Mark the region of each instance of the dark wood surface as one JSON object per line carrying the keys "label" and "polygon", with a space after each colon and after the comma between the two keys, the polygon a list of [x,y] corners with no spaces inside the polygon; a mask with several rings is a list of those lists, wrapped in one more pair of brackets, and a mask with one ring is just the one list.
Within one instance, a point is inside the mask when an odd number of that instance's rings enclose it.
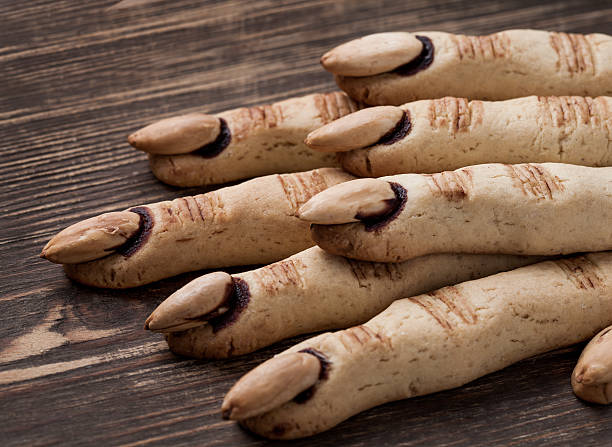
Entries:
{"label": "dark wood surface", "polygon": [[[612,5],[609,1],[549,0],[540,2],[475,0],[352,1],[346,0],[272,1],[127,0],[113,9],[113,0],[31,0],[20,2],[2,0],[0,44],[0,257],[2,265],[0,307],[0,445],[261,445],[267,442],[220,418],[219,408],[225,392],[244,372],[297,341],[293,339],[251,355],[225,361],[196,361],[172,356],[161,336],[143,331],[143,319],[167,295],[196,275],[190,274],[130,291],[107,291],[83,287],[66,279],[61,268],[36,257],[46,241],[59,230],[90,215],[197,192],[160,185],[150,173],[144,155],[128,147],[125,135],[152,120],[194,110],[216,111],[335,88],[331,77],[318,66],[318,56],[334,45],[360,35],[379,31],[424,29],[484,34],[507,28],[529,27],[563,31],[612,33]],[[358,415],[333,430],[295,445],[595,445],[612,445],[612,410],[579,402],[572,394],[568,378],[581,348],[575,347],[532,358],[455,390],[381,406]]]}

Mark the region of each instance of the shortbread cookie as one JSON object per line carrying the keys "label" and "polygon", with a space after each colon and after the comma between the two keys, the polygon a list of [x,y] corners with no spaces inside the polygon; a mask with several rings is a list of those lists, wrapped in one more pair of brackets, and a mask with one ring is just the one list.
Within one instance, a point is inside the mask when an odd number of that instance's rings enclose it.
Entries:
{"label": "shortbread cookie", "polygon": [[386,402],[423,395],[457,387],[533,355],[573,344],[590,337],[602,328],[612,323],[612,254],[608,252],[544,262],[438,290],[430,293],[396,301],[383,312],[365,324],[334,333],[326,333],[302,342],[264,363],[242,378],[226,396],[222,408],[224,417],[237,420],[255,433],[269,438],[288,439],[312,435],[331,428],[355,414]]}
{"label": "shortbread cookie", "polygon": [[359,179],[330,188],[314,197],[300,209],[300,218],[315,224],[311,228],[313,238],[317,244],[328,252],[356,259],[381,262],[396,262],[431,253],[495,253],[541,255],[551,255],[612,249],[612,167],[596,168],[554,163],[532,164],[486,164],[433,174],[407,174],[376,179]]}
{"label": "shortbread cookie", "polygon": [[485,36],[469,36],[427,31],[411,33],[384,33],[367,36],[337,47],[325,54],[321,59],[322,66],[336,75],[337,84],[355,100],[371,105],[399,105],[410,101],[448,96],[465,97],[472,99],[499,100],[532,95],[612,96],[612,37],[604,34],[571,34],[531,30],[509,30]]}
{"label": "shortbread cookie", "polygon": [[359,106],[342,92],[316,94],[290,99],[269,105],[231,110],[215,115],[196,113],[166,119],[150,125],[129,136],[128,141],[135,147],[149,153],[150,166],[155,176],[163,182],[178,186],[197,186],[221,183],[263,175],[307,170],[322,167],[339,166],[335,156],[313,151],[303,143],[305,136],[311,131],[340,117],[358,110]]}
{"label": "shortbread cookie", "polygon": [[476,164],[494,163],[556,162],[592,166],[612,166],[612,97],[537,97],[533,96],[499,102],[469,101],[464,98],[445,97],[441,99],[417,101],[400,107],[384,106],[368,108],[343,117],[310,133],[305,142],[313,149],[326,152],[340,152],[342,167],[357,176],[377,177],[405,173],[433,173]]}
{"label": "shortbread cookie", "polygon": [[596,335],[588,344],[583,351],[571,376],[571,381],[574,392],[581,399],[595,403],[604,404],[608,404],[612,403],[612,326],[609,326]]}
{"label": "shortbread cookie", "polygon": [[169,348],[177,354],[200,358],[221,358],[248,353],[286,338],[301,334],[324,330],[344,328],[364,322],[387,307],[393,300],[536,262],[540,258],[505,255],[463,255],[447,254],[427,256],[396,264],[386,264],[355,261],[328,254],[316,246],[281,261],[259,269],[230,276],[226,273],[218,272],[202,276],[175,292],[152,313],[145,325],[147,329],[167,333]]}
{"label": "shortbread cookie", "polygon": [[266,176],[204,194],[132,208],[122,212],[105,214],[71,226],[54,237],[43,250],[42,256],[54,262],[63,263],[68,276],[79,282],[97,287],[122,288],[137,286],[182,273],[201,269],[274,262],[313,245],[308,229],[309,225],[295,217],[298,208],[312,196],[328,187],[355,178],[337,168],[322,168],[302,173]]}

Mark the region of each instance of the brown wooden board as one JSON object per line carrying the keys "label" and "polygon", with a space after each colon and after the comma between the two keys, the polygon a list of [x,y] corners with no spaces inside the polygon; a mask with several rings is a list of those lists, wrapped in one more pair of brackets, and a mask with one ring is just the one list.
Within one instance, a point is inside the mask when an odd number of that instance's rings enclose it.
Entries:
{"label": "brown wooden board", "polygon": [[[330,75],[320,68],[317,58],[328,48],[357,36],[379,31],[424,29],[468,33],[487,33],[509,28],[535,28],[564,31],[612,33],[612,5],[609,1],[551,0],[537,2],[522,0],[351,1],[347,0],[271,1],[128,0],[113,10],[113,0],[1,0],[0,5],[0,257],[2,264],[0,306],[0,445],[260,445],[267,442],[220,418],[221,399],[237,378],[257,364],[294,343],[295,339],[244,357],[222,361],[195,361],[172,356],[161,336],[142,330],[143,321],[161,300],[197,274],[189,274],[130,291],[105,291],[81,286],[66,279],[61,268],[37,257],[43,245],[57,231],[86,217],[139,204],[195,193],[198,189],[178,189],[161,184],[150,174],[145,155],[127,146],[126,134],[154,120],[189,111],[217,111],[336,88]],[[451,446],[518,445],[610,445],[612,441],[612,412],[607,408],[585,404],[574,397],[568,379],[581,347],[574,347],[532,358],[455,390],[385,405],[358,415],[333,430],[295,445],[446,445]]]}

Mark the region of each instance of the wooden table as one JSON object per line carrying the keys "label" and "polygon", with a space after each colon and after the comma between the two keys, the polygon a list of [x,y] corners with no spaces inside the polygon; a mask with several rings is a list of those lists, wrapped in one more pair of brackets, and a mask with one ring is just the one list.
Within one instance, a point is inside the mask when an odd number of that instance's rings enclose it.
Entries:
{"label": "wooden table", "polygon": [[[219,408],[225,392],[244,372],[297,341],[293,339],[249,356],[223,361],[196,361],[172,356],[161,336],[142,330],[143,320],[167,295],[197,275],[190,274],[134,290],[112,291],[83,287],[66,279],[61,268],[37,257],[43,245],[57,231],[88,216],[193,193],[197,189],[178,189],[161,184],[150,174],[145,156],[126,145],[126,134],[153,120],[195,110],[216,111],[335,88],[332,77],[320,68],[317,57],[334,45],[360,35],[379,31],[426,29],[468,33],[487,33],[507,28],[528,27],[577,32],[612,32],[612,6],[609,1],[553,0],[534,2],[523,0],[351,1],[347,0],[269,1],[128,0],[112,10],[113,0],[32,0],[21,2],[0,1],[2,32],[0,36],[0,200],[2,204],[0,255],[3,269],[0,302],[0,445],[260,445],[267,442],[220,418]],[[575,347],[529,359],[458,389],[386,405],[360,414],[326,433],[294,445],[570,445],[612,444],[612,412],[607,408],[584,404],[574,397],[568,380],[581,348]]]}

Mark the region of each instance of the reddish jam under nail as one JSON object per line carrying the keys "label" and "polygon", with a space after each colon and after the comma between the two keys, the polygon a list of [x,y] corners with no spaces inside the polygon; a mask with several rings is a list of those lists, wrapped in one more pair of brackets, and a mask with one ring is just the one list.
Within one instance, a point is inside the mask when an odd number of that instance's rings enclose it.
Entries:
{"label": "reddish jam under nail", "polygon": [[[320,366],[319,381],[327,379],[329,372],[330,366],[330,362],[324,354],[317,350],[312,348],[308,348],[298,351],[301,353],[307,353],[316,357],[320,361]],[[296,395],[293,400],[295,403],[302,404],[309,400],[313,395],[315,391],[316,384]]]}
{"label": "reddish jam under nail", "polygon": [[423,43],[423,48],[420,54],[416,58],[409,62],[396,68],[390,72],[403,76],[408,76],[413,75],[430,66],[434,59],[434,46],[432,42],[428,37],[422,36],[414,36]]}
{"label": "reddish jam under nail", "polygon": [[389,182],[390,185],[395,194],[395,198],[386,201],[387,205],[387,209],[381,213],[377,213],[376,215],[356,215],[355,217],[363,222],[366,231],[373,231],[378,230],[386,226],[400,214],[404,207],[407,200],[407,190],[399,184],[394,182]]}
{"label": "reddish jam under nail", "polygon": [[408,111],[404,111],[402,116],[394,128],[381,137],[378,141],[370,146],[383,145],[389,145],[401,140],[410,132],[411,128],[411,122],[410,115]]}
{"label": "reddish jam under nail", "polygon": [[135,253],[147,242],[154,224],[154,218],[150,211],[147,207],[136,207],[131,209],[128,211],[138,214],[140,217],[138,231],[133,235],[122,245],[115,250],[119,254],[123,255],[125,257],[130,257]]}
{"label": "reddish jam under nail", "polygon": [[239,278],[232,278],[232,290],[223,306],[229,307],[228,311],[210,319],[208,321],[212,328],[214,333],[229,326],[234,323],[242,312],[247,306],[250,299],[250,293],[248,285],[245,281]]}
{"label": "reddish jam under nail", "polygon": [[226,122],[223,118],[219,118],[220,124],[220,132],[215,141],[203,146],[191,153],[206,158],[212,158],[218,155],[230,144],[231,140],[231,132]]}

